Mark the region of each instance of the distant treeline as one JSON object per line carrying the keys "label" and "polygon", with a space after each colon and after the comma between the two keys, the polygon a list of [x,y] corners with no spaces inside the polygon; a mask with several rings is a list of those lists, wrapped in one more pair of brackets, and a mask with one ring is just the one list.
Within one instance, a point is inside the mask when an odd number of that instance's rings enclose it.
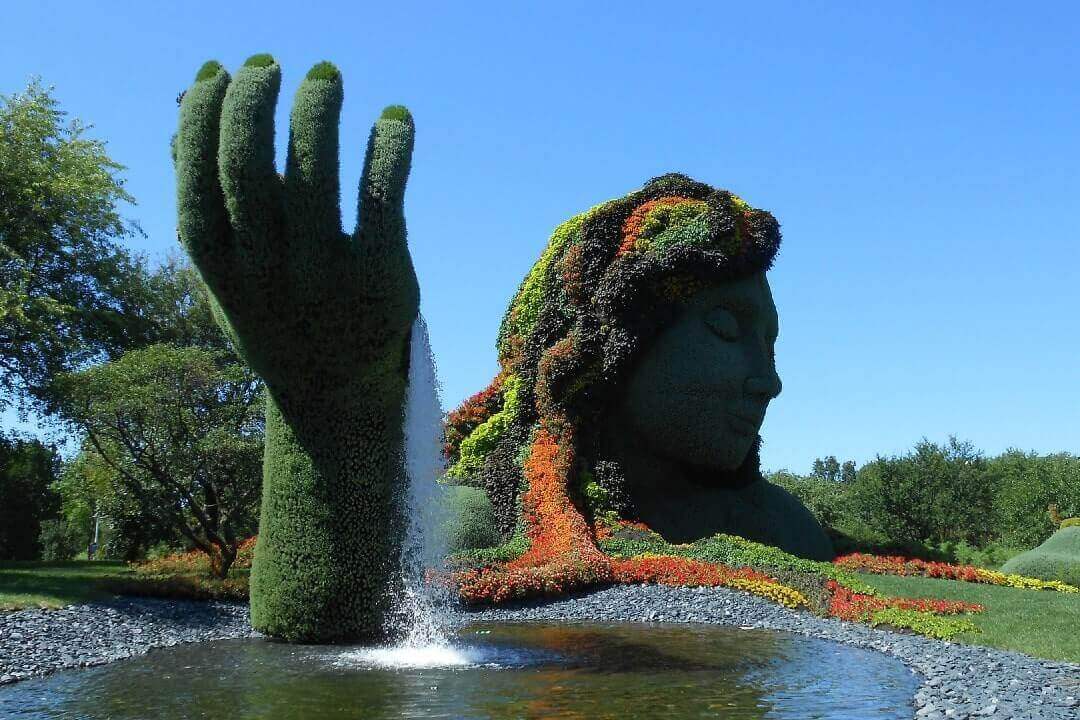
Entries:
{"label": "distant treeline", "polygon": [[[768,473],[767,478],[798,496],[831,533],[839,550],[876,549],[927,555],[941,554],[944,559],[966,559],[992,565],[1017,551],[1033,547],[1051,535],[1061,519],[1080,515],[1080,456],[1066,452],[1042,455],[1013,449],[989,458],[969,443],[952,438],[940,445],[924,439],[909,452],[898,456],[881,456],[857,469],[852,461],[842,463],[832,456],[816,460],[810,475],[800,475],[784,470]],[[998,557],[978,557],[980,549]]]}

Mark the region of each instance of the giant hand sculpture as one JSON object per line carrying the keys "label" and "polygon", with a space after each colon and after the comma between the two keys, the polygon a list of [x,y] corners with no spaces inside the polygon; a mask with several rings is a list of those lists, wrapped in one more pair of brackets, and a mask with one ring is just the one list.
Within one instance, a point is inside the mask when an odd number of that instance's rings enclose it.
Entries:
{"label": "giant hand sculpture", "polygon": [[343,94],[340,72],[328,62],[314,66],[298,89],[292,112],[286,172],[281,177],[274,168],[274,115],[281,69],[270,55],[251,56],[233,80],[217,62],[206,62],[182,100],[175,146],[180,237],[214,297],[216,316],[245,360],[267,382],[266,447],[260,528],[251,577],[251,619],[256,630],[285,639],[322,642],[364,640],[381,636],[388,589],[399,552],[403,510],[398,495],[404,487],[402,416],[407,373],[409,332],[418,310],[419,292],[406,241],[403,200],[414,138],[412,117],[403,106],[388,107],[371,130],[360,188],[358,226],[352,234],[342,232],[339,207],[338,124]]}

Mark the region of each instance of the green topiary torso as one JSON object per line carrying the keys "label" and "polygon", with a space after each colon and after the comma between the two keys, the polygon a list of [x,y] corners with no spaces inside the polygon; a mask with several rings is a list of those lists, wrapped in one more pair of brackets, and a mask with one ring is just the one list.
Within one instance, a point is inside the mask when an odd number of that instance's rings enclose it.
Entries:
{"label": "green topiary torso", "polygon": [[252,626],[269,635],[300,641],[349,641],[379,638],[403,531],[401,494],[404,488],[402,425],[410,329],[418,310],[419,292],[407,246],[402,205],[413,145],[413,121],[404,107],[388,108],[372,128],[361,185],[358,227],[352,235],[341,231],[338,168],[338,120],[343,94],[340,74],[329,62],[314,66],[298,90],[292,111],[286,172],[280,177],[274,167],[274,115],[281,70],[269,55],[253,56],[232,80],[218,63],[206,63],[183,99],[174,150],[178,181],[179,235],[214,297],[217,317],[251,367],[265,379],[268,390],[262,511],[251,579]]}

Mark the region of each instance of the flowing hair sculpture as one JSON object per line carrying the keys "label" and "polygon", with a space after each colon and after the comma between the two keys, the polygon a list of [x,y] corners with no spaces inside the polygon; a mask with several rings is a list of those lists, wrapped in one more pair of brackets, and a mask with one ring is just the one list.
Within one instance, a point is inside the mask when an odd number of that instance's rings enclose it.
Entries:
{"label": "flowing hair sculpture", "polygon": [[[610,564],[595,543],[596,524],[627,519],[630,508],[621,489],[618,465],[598,456],[594,429],[617,392],[640,349],[670,320],[683,302],[708,285],[754,275],[770,268],[782,240],[778,224],[770,213],[752,208],[737,196],[675,173],[650,180],[642,189],[597,206],[560,224],[516,293],[500,326],[497,342],[500,371],[488,387],[467,400],[447,417],[444,448],[451,482],[482,487],[489,494],[503,537],[522,532],[529,543],[525,553],[500,570],[480,570],[465,578],[475,597],[542,590],[560,590],[610,578]],[[744,462],[724,480],[735,487],[759,480],[758,439]]]}

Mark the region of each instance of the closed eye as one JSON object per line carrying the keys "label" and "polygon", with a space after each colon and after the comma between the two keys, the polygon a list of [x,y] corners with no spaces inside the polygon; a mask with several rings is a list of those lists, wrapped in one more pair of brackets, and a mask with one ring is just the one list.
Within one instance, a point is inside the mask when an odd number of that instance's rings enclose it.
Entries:
{"label": "closed eye", "polygon": [[721,338],[727,341],[735,341],[739,339],[740,335],[740,330],[738,320],[733,313],[726,309],[721,307],[717,307],[705,313],[704,318],[705,323],[713,332]]}

